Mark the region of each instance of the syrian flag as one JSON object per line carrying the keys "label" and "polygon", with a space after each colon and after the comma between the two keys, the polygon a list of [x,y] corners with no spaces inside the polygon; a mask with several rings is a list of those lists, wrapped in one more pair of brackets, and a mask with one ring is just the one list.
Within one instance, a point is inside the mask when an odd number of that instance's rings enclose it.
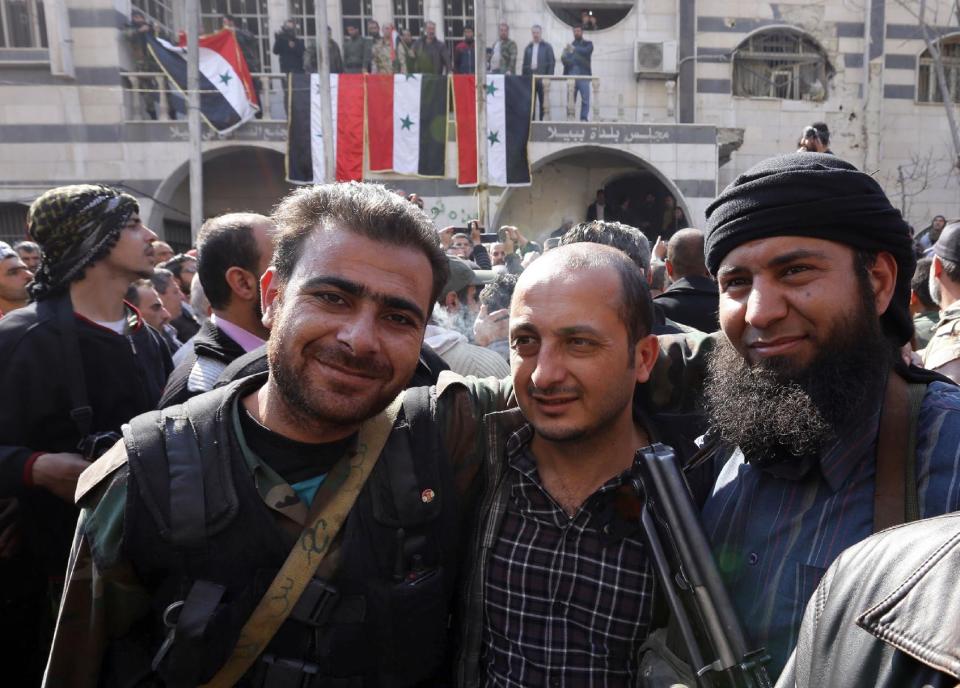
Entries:
{"label": "syrian flag", "polygon": [[[322,183],[326,180],[320,93],[320,75],[314,74],[289,74],[287,181],[300,184]],[[333,129],[331,135],[335,153],[336,168],[334,177],[336,181],[361,180],[363,176],[364,74],[331,74],[329,85]]]}
{"label": "syrian flag", "polygon": [[[232,131],[254,116],[259,110],[259,104],[248,67],[232,31],[225,29],[199,39],[200,100],[201,115],[208,125],[222,134]],[[177,46],[148,34],[147,39],[148,48],[169,79],[186,95],[187,86],[187,51],[185,46]]]}
{"label": "syrian flag", "polygon": [[366,79],[367,90],[368,138],[371,171],[391,171],[401,174],[429,177],[444,177],[446,156],[448,91],[446,76],[419,74],[401,75],[368,75]]}
{"label": "syrian flag", "polygon": [[[487,183],[492,186],[525,186],[531,183],[527,149],[532,115],[532,76],[488,75],[486,81],[486,98],[487,132],[480,132],[486,146],[489,178]],[[471,132],[477,132],[476,115],[476,89],[469,84],[473,77],[460,81],[454,80],[456,116],[458,135],[458,184],[462,186],[476,185],[477,136]]]}

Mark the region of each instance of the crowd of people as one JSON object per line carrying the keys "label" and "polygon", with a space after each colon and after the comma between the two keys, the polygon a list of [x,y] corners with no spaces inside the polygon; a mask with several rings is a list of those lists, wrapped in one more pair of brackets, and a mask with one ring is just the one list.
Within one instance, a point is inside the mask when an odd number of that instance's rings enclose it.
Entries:
{"label": "crowd of people", "polygon": [[6,677],[14,685],[87,686],[413,686],[639,685],[651,665],[673,672],[663,685],[695,685],[698,669],[670,639],[663,589],[638,521],[637,449],[661,442],[679,457],[718,571],[749,641],[778,686],[953,685],[960,676],[953,658],[960,611],[952,591],[960,540],[960,509],[960,395],[954,383],[960,358],[960,223],[936,222],[918,241],[873,178],[829,154],[800,153],[766,160],[729,186],[708,208],[706,227],[645,234],[673,208],[664,202],[650,212],[610,206],[600,193],[585,222],[550,228],[433,227],[418,197],[364,182],[303,187],[282,199],[271,216],[235,212],[206,220],[192,249],[179,254],[142,223],[135,198],[104,185],[51,188],[30,206],[26,242],[0,246],[0,377],[7,392],[0,415],[0,569]]}

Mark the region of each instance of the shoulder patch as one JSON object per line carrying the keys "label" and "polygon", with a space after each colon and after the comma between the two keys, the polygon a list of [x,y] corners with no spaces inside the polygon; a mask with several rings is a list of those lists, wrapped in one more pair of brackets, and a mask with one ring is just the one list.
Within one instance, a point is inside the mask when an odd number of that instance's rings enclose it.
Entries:
{"label": "shoulder patch", "polygon": [[88,493],[99,485],[119,468],[127,463],[127,453],[123,441],[119,440],[114,446],[82,472],[78,480],[75,496],[75,503],[79,503]]}

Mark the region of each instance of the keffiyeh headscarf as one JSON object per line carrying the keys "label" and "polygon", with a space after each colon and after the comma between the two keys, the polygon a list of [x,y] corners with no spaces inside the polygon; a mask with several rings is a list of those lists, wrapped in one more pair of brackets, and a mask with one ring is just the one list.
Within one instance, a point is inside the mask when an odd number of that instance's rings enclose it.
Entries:
{"label": "keffiyeh headscarf", "polygon": [[134,197],[107,186],[83,184],[60,187],[49,190],[36,199],[29,209],[27,221],[29,236],[41,246],[43,258],[30,289],[34,299],[39,300],[55,294],[71,283],[78,274],[100,256],[101,250],[112,245],[131,216],[139,211],[139,205]]}
{"label": "keffiyeh headscarf", "polygon": [[704,250],[707,268],[715,275],[724,257],[733,249],[749,241],[776,236],[803,236],[839,242],[858,250],[873,252],[889,252],[896,260],[898,271],[892,302],[880,319],[885,331],[902,344],[912,338],[913,326],[909,311],[910,281],[915,269],[915,260],[909,226],[904,221],[899,210],[893,207],[881,187],[873,178],[833,155],[810,153],[800,153],[771,158],[760,163],[735,179],[708,208]]}

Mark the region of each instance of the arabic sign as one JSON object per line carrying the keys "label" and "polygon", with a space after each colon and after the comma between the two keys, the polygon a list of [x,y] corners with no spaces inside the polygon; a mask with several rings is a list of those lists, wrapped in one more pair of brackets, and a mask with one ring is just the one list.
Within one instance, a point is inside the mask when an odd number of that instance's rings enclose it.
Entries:
{"label": "arabic sign", "polygon": [[573,143],[599,144],[603,145],[700,143],[712,145],[716,143],[716,128],[709,126],[656,125],[599,123],[533,123],[530,140],[538,142]]}
{"label": "arabic sign", "polygon": [[[273,122],[267,123],[249,122],[225,136],[223,136],[208,127],[203,127],[201,138],[205,141],[234,140],[239,141],[287,141],[287,130],[285,122]],[[189,131],[185,124],[171,123],[168,128],[169,139],[175,141],[189,141]]]}
{"label": "arabic sign", "polygon": [[439,197],[435,198],[425,198],[425,209],[437,227],[442,228],[450,225],[465,226],[469,220],[476,219],[478,215],[476,198],[472,193],[468,195]]}

